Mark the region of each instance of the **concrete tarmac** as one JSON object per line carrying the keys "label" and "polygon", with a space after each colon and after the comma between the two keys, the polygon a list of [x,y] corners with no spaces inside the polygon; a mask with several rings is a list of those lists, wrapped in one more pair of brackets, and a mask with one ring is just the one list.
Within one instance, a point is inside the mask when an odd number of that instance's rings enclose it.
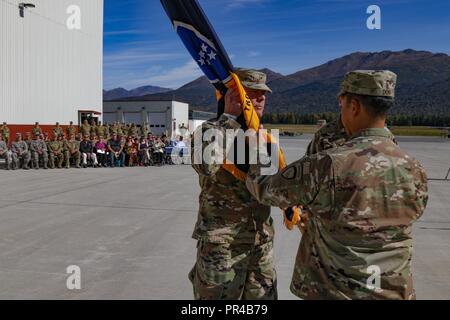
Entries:
{"label": "concrete tarmac", "polygon": [[[1,190],[0,195],[0,299],[192,299],[192,289],[187,277],[195,259],[195,241],[190,238],[197,215],[199,187],[196,174],[190,166],[165,166],[167,167],[67,170],[0,171]],[[424,216],[415,224],[413,233],[415,246],[413,261],[414,278],[418,299],[450,299],[450,181],[429,181],[430,202]],[[283,227],[280,209],[272,208],[276,230],[275,249],[280,299],[296,299],[289,290],[294,261],[301,234],[296,230],[289,232]],[[422,162],[431,178],[443,178],[450,166],[450,141],[424,138],[400,138],[400,145]],[[280,140],[289,163],[303,156],[311,136]],[[69,275],[66,271],[71,264],[81,268],[81,290],[68,290],[66,284]]]}

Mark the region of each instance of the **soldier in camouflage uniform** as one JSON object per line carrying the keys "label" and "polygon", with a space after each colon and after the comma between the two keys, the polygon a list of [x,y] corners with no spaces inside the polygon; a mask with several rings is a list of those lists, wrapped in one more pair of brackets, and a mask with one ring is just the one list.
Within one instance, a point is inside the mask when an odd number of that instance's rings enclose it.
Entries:
{"label": "soldier in camouflage uniform", "polygon": [[138,137],[138,129],[134,123],[129,127],[128,136],[134,137],[134,138]]}
{"label": "soldier in camouflage uniform", "polygon": [[141,137],[143,137],[147,138],[147,137],[149,133],[149,127],[148,122],[144,122],[142,125],[141,130]]}
{"label": "soldier in camouflage uniform", "polygon": [[89,136],[94,135],[95,135],[97,130],[97,126],[95,120],[93,119],[91,119],[90,125],[90,129]]}
{"label": "soldier in camouflage uniform", "polygon": [[313,139],[308,146],[307,150],[306,155],[310,156],[325,150],[341,146],[350,138],[346,132],[341,120],[340,115],[339,118],[333,121],[328,123],[316,132]]}
{"label": "soldier in camouflage uniform", "polygon": [[[320,129],[316,132],[313,139],[308,146],[307,150],[306,155],[310,156],[325,150],[341,146],[347,142],[351,138],[346,132],[342,122],[340,115],[337,119],[327,124]],[[391,140],[396,144],[398,144],[397,140],[390,130],[386,127],[385,129],[389,135]]]}
{"label": "soldier in camouflage uniform", "polygon": [[51,140],[50,139],[49,134],[50,133],[46,132],[43,134],[43,138],[42,138],[44,142],[48,145],[48,144]]}
{"label": "soldier in camouflage uniform", "polygon": [[51,141],[50,137],[49,136],[48,132],[45,132],[42,136],[41,134],[41,138],[45,143],[47,148],[48,158],[49,159],[48,162],[48,166],[50,166],[50,157],[49,144]]}
{"label": "soldier in camouflage uniform", "polygon": [[117,122],[114,122],[110,128],[109,127],[110,134],[110,138],[111,138],[113,134],[118,134],[118,127]]}
{"label": "soldier in camouflage uniform", "polygon": [[[66,152],[67,154],[68,149],[66,144],[68,139],[67,140],[66,135],[63,136],[59,136],[58,142],[62,145],[62,151],[64,160],[63,163],[63,167],[67,167],[66,156]],[[70,137],[69,138],[70,140]]]}
{"label": "soldier in camouflage uniform", "polygon": [[32,130],[33,136],[36,136],[36,134],[42,134],[42,130],[39,125],[39,122],[35,122],[35,124]]}
{"label": "soldier in camouflage uniform", "polygon": [[51,140],[48,144],[49,160],[49,162],[51,169],[55,169],[55,158],[57,161],[57,165],[59,169],[62,169],[62,166],[64,159],[63,145],[62,143],[57,136],[54,136],[52,142]]}
{"label": "soldier in camouflage uniform", "polygon": [[26,142],[22,140],[22,136],[19,132],[16,135],[16,141],[12,143],[11,150],[12,154],[12,158],[14,165],[13,169],[18,169],[20,166],[20,160],[24,161],[23,162],[23,167],[24,171],[29,169],[28,165],[30,161],[31,158],[27,143]]}
{"label": "soldier in camouflage uniform", "polygon": [[31,150],[30,147],[31,147],[31,143],[33,140],[31,136],[31,133],[30,132],[26,132],[25,135],[25,140],[24,140],[27,144],[29,150]]}
{"label": "soldier in camouflage uniform", "polygon": [[56,126],[53,129],[53,133],[54,137],[55,135],[59,137],[60,136],[64,135],[64,131],[62,127],[61,128],[59,122],[56,122]]}
{"label": "soldier in camouflage uniform", "polygon": [[[201,188],[198,218],[193,235],[194,239],[198,240],[197,249],[197,261],[189,276],[194,288],[194,295],[196,299],[242,299],[246,300],[265,299],[277,299],[277,284],[273,253],[273,220],[270,215],[271,207],[259,204],[248,191],[244,181],[240,181],[219,165],[197,164],[193,161],[193,168],[197,171]],[[266,75],[261,72],[245,69],[239,69],[235,71],[240,77],[261,118],[264,111],[265,93],[272,91],[266,84]],[[220,130],[224,135],[227,128],[238,123],[234,118],[224,114],[217,120],[206,121],[195,133],[201,135],[209,129]],[[192,154],[207,147],[208,143],[203,143],[202,148],[196,148],[192,143]]]}
{"label": "soldier in camouflage uniform", "polygon": [[342,123],[350,139],[340,147],[329,149],[311,156],[307,156],[293,163],[274,176],[259,176],[260,165],[252,165],[247,180],[247,186],[252,194],[264,204],[285,207],[301,205],[308,211],[309,217],[297,256],[291,287],[293,294],[305,299],[415,299],[411,270],[412,248],[411,226],[424,212],[428,199],[426,174],[421,164],[406,153],[395,144],[390,133],[384,128],[387,112],[393,104],[395,93],[396,75],[389,71],[356,71],[346,74],[339,97]]}
{"label": "soldier in camouflage uniform", "polygon": [[129,133],[129,124],[123,123],[121,127],[122,135],[122,136],[127,137]]}
{"label": "soldier in camouflage uniform", "polygon": [[27,145],[29,153],[30,153],[30,160],[27,164],[31,169],[32,167],[32,157],[31,144],[33,140],[30,132],[26,132],[25,135],[25,141]]}
{"label": "soldier in camouflage uniform", "polygon": [[79,142],[81,142],[83,138],[81,133],[79,133],[75,135],[75,140]]}
{"label": "soldier in camouflage uniform", "polygon": [[10,129],[8,127],[6,122],[3,122],[3,124],[0,129],[0,134],[2,134],[4,141],[7,144],[5,145],[9,145],[10,139]]}
{"label": "soldier in camouflage uniform", "polygon": [[117,128],[117,133],[119,137],[122,137],[124,135],[123,126],[125,126],[124,124],[118,123]]}
{"label": "soldier in camouflage uniform", "polygon": [[91,130],[91,126],[89,124],[88,120],[84,120],[82,125],[80,129],[80,132],[82,136],[86,135],[90,135]]}
{"label": "soldier in camouflage uniform", "polygon": [[73,125],[73,121],[70,121],[70,123],[66,130],[67,136],[70,137],[70,136],[75,135],[77,134],[76,129],[77,128]]}
{"label": "soldier in camouflage uniform", "polygon": [[46,143],[41,139],[41,136],[42,135],[38,134],[35,136],[35,140],[32,141],[30,145],[30,149],[32,154],[32,158],[34,163],[34,167],[35,169],[39,169],[39,160],[42,160],[44,169],[48,169],[48,152]]}
{"label": "soldier in camouflage uniform", "polygon": [[3,139],[3,137],[1,133],[0,136],[0,159],[5,159],[6,163],[6,169],[10,171],[12,159],[11,152]]}
{"label": "soldier in camouflage uniform", "polygon": [[103,136],[105,136],[105,127],[100,121],[97,127],[96,126],[96,131],[95,135],[98,137]]}
{"label": "soldier in camouflage uniform", "polygon": [[79,142],[75,140],[75,135],[71,135],[69,139],[65,141],[64,146],[64,152],[65,156],[66,168],[69,169],[70,167],[70,160],[74,158],[76,168],[81,168],[80,163],[81,156],[80,149],[80,144]]}
{"label": "soldier in camouflage uniform", "polygon": [[109,124],[105,123],[103,125],[104,129],[104,133],[103,137],[106,141],[107,140],[110,138],[111,130],[111,126]]}

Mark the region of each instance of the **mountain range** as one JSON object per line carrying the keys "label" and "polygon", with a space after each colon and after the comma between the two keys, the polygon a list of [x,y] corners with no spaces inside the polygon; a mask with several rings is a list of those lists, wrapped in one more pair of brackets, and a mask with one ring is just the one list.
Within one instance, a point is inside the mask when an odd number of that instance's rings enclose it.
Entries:
{"label": "mountain range", "polygon": [[[267,111],[282,113],[290,112],[301,113],[313,113],[337,111],[336,95],[343,77],[348,71],[362,69],[366,70],[381,69],[388,69],[398,74],[396,105],[392,114],[429,114],[448,115],[450,111],[450,57],[446,54],[408,49],[403,51],[357,52],[335,59],[316,67],[304,70],[285,76],[268,69],[260,70],[268,73],[268,85],[273,89],[274,93],[268,96]],[[134,97],[127,97],[123,100],[162,100],[172,99],[190,104],[191,109],[209,111],[214,111],[216,107],[215,93],[213,88],[206,77],[201,77],[175,90],[173,90]]]}
{"label": "mountain range", "polygon": [[131,97],[136,97],[154,94],[167,92],[172,91],[172,89],[159,87],[155,86],[144,86],[131,90],[127,90],[123,88],[117,88],[110,90],[103,90],[103,100],[105,101],[116,100]]}

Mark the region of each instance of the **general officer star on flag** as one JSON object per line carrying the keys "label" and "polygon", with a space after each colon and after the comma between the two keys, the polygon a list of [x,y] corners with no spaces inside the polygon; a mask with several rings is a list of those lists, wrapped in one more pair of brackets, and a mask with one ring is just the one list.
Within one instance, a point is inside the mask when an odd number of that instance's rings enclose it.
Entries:
{"label": "general officer star on flag", "polygon": [[196,29],[192,25],[178,21],[173,21],[177,32],[188,50],[194,58],[211,83],[216,84],[221,83],[226,83],[231,80],[230,71],[231,66],[229,66],[225,57],[219,56],[217,49],[213,43]]}
{"label": "general officer star on flag", "polygon": [[[216,59],[217,54],[213,51],[213,49],[208,47],[207,45],[203,43],[201,47],[202,49],[199,53],[199,60],[196,60],[199,62],[200,66],[204,66],[206,62],[209,65],[211,65],[211,61]],[[208,49],[210,49],[210,53],[208,53]]]}

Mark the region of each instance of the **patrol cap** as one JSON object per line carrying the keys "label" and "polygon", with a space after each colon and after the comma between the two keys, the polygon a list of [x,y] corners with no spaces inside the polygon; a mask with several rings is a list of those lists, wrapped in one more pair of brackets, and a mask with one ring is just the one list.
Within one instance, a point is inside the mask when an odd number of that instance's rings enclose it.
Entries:
{"label": "patrol cap", "polygon": [[241,82],[244,87],[256,90],[261,90],[267,92],[272,93],[272,90],[266,84],[267,80],[267,76],[265,73],[252,69],[239,68],[235,68],[234,71],[241,81]]}
{"label": "patrol cap", "polygon": [[395,90],[397,79],[397,75],[389,70],[355,70],[357,71],[352,71],[346,74],[341,86],[341,90],[338,95],[339,96],[346,93],[353,93],[353,94],[395,98]]}

